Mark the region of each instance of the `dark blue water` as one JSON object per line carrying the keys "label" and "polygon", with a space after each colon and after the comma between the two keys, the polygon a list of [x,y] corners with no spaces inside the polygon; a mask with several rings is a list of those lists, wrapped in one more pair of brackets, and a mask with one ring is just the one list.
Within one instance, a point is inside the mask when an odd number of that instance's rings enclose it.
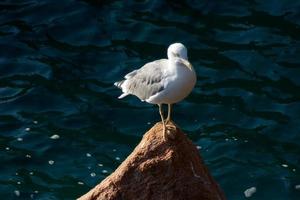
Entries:
{"label": "dark blue water", "polygon": [[83,194],[111,173],[129,154],[141,138],[144,132],[160,119],[157,107],[140,102],[134,97],[118,100],[120,91],[112,85],[125,74],[147,62],[166,56],[166,49],[171,42],[182,42],[188,47],[190,60],[197,72],[198,82],[192,94],[184,101],[174,107],[174,119],[201,150],[201,154],[215,178],[220,184],[229,199],[245,199],[244,192],[248,187],[256,187],[257,191],[251,199],[266,200],[300,199],[300,191],[294,188],[300,181],[300,1],[295,0],[197,1],[154,1],[62,0],[58,1],[44,0],[39,1],[31,0],[2,0],[0,4],[0,187],[1,199],[73,199]]}

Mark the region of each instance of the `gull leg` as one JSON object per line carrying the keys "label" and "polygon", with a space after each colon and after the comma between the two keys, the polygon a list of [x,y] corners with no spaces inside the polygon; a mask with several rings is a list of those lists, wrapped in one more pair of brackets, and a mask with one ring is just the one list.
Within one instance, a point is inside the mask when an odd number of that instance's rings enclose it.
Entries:
{"label": "gull leg", "polygon": [[168,113],[166,121],[167,124],[170,120],[171,122],[171,114],[172,108],[172,104],[168,104]]}
{"label": "gull leg", "polygon": [[166,142],[166,127],[163,114],[162,108],[162,104],[158,104],[159,108],[159,111],[161,118],[163,126],[163,137]]}
{"label": "gull leg", "polygon": [[176,129],[176,125],[174,125],[174,122],[170,124],[167,124],[172,121],[171,119],[172,105],[173,104],[168,104],[168,113],[166,121],[167,126],[166,124],[167,128],[168,127],[173,131],[177,130]]}

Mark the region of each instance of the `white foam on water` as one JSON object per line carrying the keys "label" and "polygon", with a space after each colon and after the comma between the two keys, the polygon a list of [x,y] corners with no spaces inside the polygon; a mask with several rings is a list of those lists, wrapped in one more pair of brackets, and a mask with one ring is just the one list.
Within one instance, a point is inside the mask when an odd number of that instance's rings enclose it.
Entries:
{"label": "white foam on water", "polygon": [[96,175],[97,174],[93,172],[89,175],[92,177],[95,177]]}
{"label": "white foam on water", "polygon": [[86,157],[91,157],[92,155],[90,153],[86,153]]}
{"label": "white foam on water", "polygon": [[60,137],[60,136],[56,134],[55,134],[51,136],[50,139],[54,139],[53,140],[61,138]]}
{"label": "white foam on water", "polygon": [[49,165],[53,165],[55,162],[56,161],[50,160],[48,161]]}
{"label": "white foam on water", "polygon": [[249,198],[249,197],[253,196],[254,192],[255,194],[257,190],[256,187],[251,187],[247,189],[244,191],[244,193],[245,197]]}
{"label": "white foam on water", "polygon": [[15,189],[14,194],[19,197],[20,195],[20,191],[18,190],[16,190]]}

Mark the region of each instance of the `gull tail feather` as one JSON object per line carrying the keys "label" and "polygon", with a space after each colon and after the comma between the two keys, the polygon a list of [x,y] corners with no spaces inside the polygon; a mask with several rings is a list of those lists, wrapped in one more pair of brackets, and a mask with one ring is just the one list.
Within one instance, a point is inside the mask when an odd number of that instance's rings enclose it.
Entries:
{"label": "gull tail feather", "polygon": [[115,86],[121,89],[122,89],[123,93],[124,94],[121,94],[118,98],[120,99],[125,97],[130,94],[127,93],[123,91],[125,90],[122,88],[122,86],[125,80],[121,80],[123,81],[115,82],[114,84]]}
{"label": "gull tail feather", "polygon": [[121,89],[122,89],[122,84],[123,84],[125,80],[121,80],[123,81],[115,82],[114,84],[115,86]]}

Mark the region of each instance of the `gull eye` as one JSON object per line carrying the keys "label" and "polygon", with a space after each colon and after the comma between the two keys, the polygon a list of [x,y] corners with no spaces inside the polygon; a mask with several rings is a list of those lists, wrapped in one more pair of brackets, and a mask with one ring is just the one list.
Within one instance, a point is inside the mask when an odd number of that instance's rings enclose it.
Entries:
{"label": "gull eye", "polygon": [[176,57],[180,57],[178,53],[176,53],[172,52],[173,56]]}

